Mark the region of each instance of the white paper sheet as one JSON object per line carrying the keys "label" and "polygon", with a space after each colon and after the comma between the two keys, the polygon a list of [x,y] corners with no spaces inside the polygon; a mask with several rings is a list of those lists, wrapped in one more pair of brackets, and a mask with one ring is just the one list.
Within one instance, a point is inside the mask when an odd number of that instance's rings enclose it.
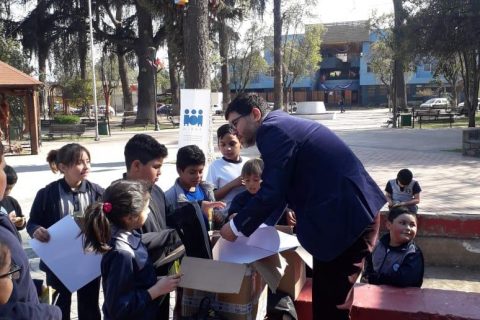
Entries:
{"label": "white paper sheet", "polygon": [[91,281],[101,275],[100,265],[102,256],[91,253],[85,254],[82,247],[82,237],[77,237],[80,231],[79,227],[71,216],[66,216],[48,229],[50,236],[50,241],[45,244],[35,239],[30,239],[30,245],[35,252],[71,292],[75,292]]}
{"label": "white paper sheet", "polygon": [[239,236],[235,242],[231,242],[221,238],[217,242],[212,250],[214,260],[236,263],[249,263],[292,248],[297,247],[300,245],[296,237],[278,231],[273,227],[264,227],[256,230],[249,238],[247,237]]}

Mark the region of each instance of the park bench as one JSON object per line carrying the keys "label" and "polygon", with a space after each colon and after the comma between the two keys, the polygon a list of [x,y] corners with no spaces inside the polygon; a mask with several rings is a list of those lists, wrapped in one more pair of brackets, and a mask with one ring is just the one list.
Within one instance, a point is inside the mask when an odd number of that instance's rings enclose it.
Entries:
{"label": "park bench", "polygon": [[454,121],[454,113],[442,113],[441,110],[437,109],[428,109],[426,110],[419,110],[414,112],[414,118],[418,120],[417,121],[421,129],[422,123],[441,122],[449,122],[451,128]]}
{"label": "park bench", "polygon": [[48,128],[53,122],[53,120],[42,119],[41,118],[40,123],[41,128]]}
{"label": "park bench", "polygon": [[145,130],[146,130],[149,123],[149,120],[147,119],[137,119],[136,116],[125,116],[125,114],[122,118],[121,127],[122,130],[126,128],[127,126],[131,126],[136,124],[141,125],[143,125]]}
{"label": "park bench", "polygon": [[87,127],[90,128],[94,128],[95,126],[95,119],[84,118],[82,119],[81,120],[81,124],[83,124]]}
{"label": "park bench", "polygon": [[68,135],[72,136],[75,135],[78,137],[85,133],[85,124],[51,124],[48,129],[49,129],[47,135],[49,138],[53,138],[55,136],[59,136],[63,137],[63,135]]}

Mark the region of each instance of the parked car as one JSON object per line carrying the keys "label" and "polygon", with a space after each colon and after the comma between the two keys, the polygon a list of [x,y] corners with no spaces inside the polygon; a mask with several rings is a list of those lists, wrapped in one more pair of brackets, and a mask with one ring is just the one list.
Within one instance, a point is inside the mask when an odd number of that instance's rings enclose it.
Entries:
{"label": "parked car", "polygon": [[215,104],[211,106],[212,112],[213,114],[217,115],[221,115],[223,112],[222,106],[220,105]]}
{"label": "parked car", "polygon": [[[99,115],[105,115],[106,107],[105,105],[99,105],[98,107],[98,111]],[[109,115],[110,117],[115,116],[115,109],[114,111],[113,107],[109,106],[108,108],[109,112]]]}
{"label": "parked car", "polygon": [[432,98],[421,104],[420,103],[420,108],[423,109],[445,109],[449,108],[450,104],[447,98]]}

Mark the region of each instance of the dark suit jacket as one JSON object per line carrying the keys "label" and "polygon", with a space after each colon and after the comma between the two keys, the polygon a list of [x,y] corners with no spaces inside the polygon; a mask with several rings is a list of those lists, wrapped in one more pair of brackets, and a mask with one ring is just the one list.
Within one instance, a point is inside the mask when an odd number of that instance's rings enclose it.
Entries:
{"label": "dark suit jacket", "polygon": [[382,192],[366,171],[362,164],[345,143],[326,127],[314,121],[291,116],[281,111],[273,111],[266,116],[257,132],[256,142],[265,165],[262,177],[262,185],[260,191],[234,219],[234,223],[238,230],[249,236],[269,215],[276,207],[288,205],[295,212],[297,217],[297,236],[303,247],[319,260],[330,261],[347,249],[362,233],[365,228],[373,222],[374,218],[386,201]]}

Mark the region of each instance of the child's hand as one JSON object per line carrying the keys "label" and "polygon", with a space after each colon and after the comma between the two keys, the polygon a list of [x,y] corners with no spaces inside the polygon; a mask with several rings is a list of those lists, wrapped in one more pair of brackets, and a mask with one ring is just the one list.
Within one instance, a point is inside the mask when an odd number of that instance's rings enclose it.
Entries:
{"label": "child's hand", "polygon": [[41,242],[48,242],[50,239],[50,235],[47,229],[46,229],[42,227],[38,227],[33,234],[33,238],[34,238]]}
{"label": "child's hand", "polygon": [[233,180],[234,185],[237,187],[243,186],[244,185],[244,181],[242,177],[243,176],[241,176],[237,177],[237,178]]}
{"label": "child's hand", "polygon": [[296,216],[294,211],[290,209],[287,209],[286,215],[287,225],[290,226],[296,226]]}
{"label": "child's hand", "polygon": [[161,277],[157,280],[157,281],[148,291],[153,300],[160,296],[168,293],[176,289],[180,281],[182,274],[178,274],[169,276]]}
{"label": "child's hand", "polygon": [[224,202],[218,201],[212,201],[214,202],[206,201],[202,201],[201,206],[202,211],[205,215],[209,210],[209,209],[214,208],[221,209],[225,208],[226,204]]}

